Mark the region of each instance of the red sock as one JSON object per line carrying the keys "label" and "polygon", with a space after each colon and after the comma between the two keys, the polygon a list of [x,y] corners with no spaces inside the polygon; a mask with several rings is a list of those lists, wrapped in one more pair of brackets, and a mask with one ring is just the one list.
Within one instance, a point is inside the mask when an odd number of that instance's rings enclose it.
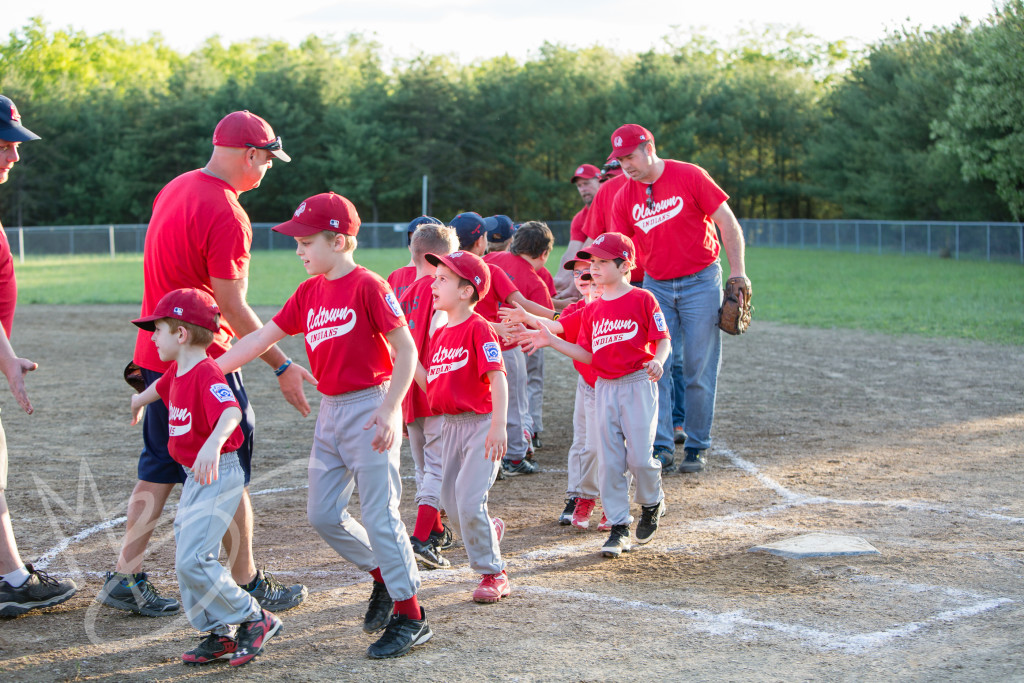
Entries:
{"label": "red sock", "polygon": [[409,599],[394,602],[394,613],[408,618],[417,620],[421,619],[422,614],[416,594]]}
{"label": "red sock", "polygon": [[419,504],[413,536],[422,542],[426,542],[429,538],[430,532],[440,525],[440,511],[431,505]]}
{"label": "red sock", "polygon": [[434,519],[434,526],[432,531],[439,533],[443,532],[444,528],[441,517],[440,510]]}
{"label": "red sock", "polygon": [[381,573],[379,567],[369,572],[374,581],[378,583],[385,584]]}

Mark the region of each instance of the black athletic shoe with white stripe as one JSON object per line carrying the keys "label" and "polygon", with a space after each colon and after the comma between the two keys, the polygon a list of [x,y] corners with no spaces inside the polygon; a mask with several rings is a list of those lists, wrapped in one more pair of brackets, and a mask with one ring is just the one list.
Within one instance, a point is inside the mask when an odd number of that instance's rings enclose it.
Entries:
{"label": "black athletic shoe with white stripe", "polygon": [[29,574],[29,578],[20,586],[16,588],[5,581],[0,581],[0,616],[12,617],[20,615],[30,610],[50,607],[62,603],[74,595],[77,589],[76,584],[70,580],[58,581],[42,571],[35,570],[31,564],[26,564],[25,568]]}
{"label": "black athletic shoe with white stripe", "polygon": [[152,617],[173,615],[179,613],[180,605],[176,599],[160,597],[156,589],[149,581],[146,573],[138,573],[131,575],[125,575],[112,572],[107,572],[104,584],[96,596],[96,601],[108,606]]}

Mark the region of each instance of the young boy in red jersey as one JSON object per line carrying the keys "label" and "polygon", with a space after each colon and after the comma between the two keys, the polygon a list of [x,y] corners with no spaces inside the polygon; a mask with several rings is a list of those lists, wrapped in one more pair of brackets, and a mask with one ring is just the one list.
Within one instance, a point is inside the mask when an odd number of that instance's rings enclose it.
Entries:
{"label": "young boy in red jersey", "polygon": [[415,380],[426,392],[431,409],[445,415],[442,430],[442,470],[441,503],[455,522],[466,549],[471,568],[484,576],[472,596],[475,602],[492,603],[510,595],[510,586],[499,546],[505,525],[499,518],[490,518],[487,505],[488,492],[495,479],[507,446],[506,423],[507,385],[498,337],[485,319],[473,311],[476,303],[490,288],[490,270],[482,259],[469,252],[457,251],[447,255],[426,254],[426,260],[436,267],[433,289],[434,308],[448,314],[448,323],[435,333],[431,341],[429,366],[418,365]]}
{"label": "young boy in red jersey", "polygon": [[183,605],[192,627],[209,633],[196,648],[182,655],[184,664],[203,664],[230,657],[231,666],[242,666],[260,654],[267,641],[281,630],[281,622],[275,615],[262,609],[256,599],[233,581],[230,573],[218,560],[221,541],[242,497],[245,481],[236,451],[245,439],[239,426],[243,414],[218,364],[207,356],[207,349],[219,328],[220,312],[213,297],[197,289],[180,289],[169,292],[160,300],[151,315],[132,321],[141,329],[150,331],[161,361],[172,363],[162,377],[140,394],[132,396],[133,425],[140,421],[145,406],[161,399],[169,406],[169,454],[186,469],[187,475],[175,519],[176,569]]}
{"label": "young boy in red jersey", "polygon": [[530,335],[525,347],[529,351],[549,346],[575,359],[592,364],[596,375],[595,395],[601,499],[612,531],[602,550],[604,557],[616,557],[631,550],[628,471],[636,481],[636,500],[641,506],[641,517],[636,530],[638,543],[645,544],[653,538],[665,509],[661,477],[661,465],[653,456],[653,445],[657,423],[657,381],[663,373],[663,363],[670,350],[670,341],[663,315],[653,295],[630,285],[629,274],[635,259],[635,249],[631,240],[620,233],[604,233],[585,250],[577,253],[577,258],[590,260],[590,274],[593,282],[604,287],[602,297],[586,308],[576,345],[558,338],[545,328]]}
{"label": "young boy in red jersey", "polygon": [[[450,562],[440,554],[443,546],[451,543],[451,532],[442,524],[440,496],[442,460],[441,451],[441,431],[443,416],[430,408],[425,392],[417,385],[412,385],[403,402],[403,415],[409,438],[410,449],[415,466],[417,515],[414,531],[410,538],[414,554],[422,567],[429,569],[450,568]],[[417,278],[399,298],[422,365],[428,363],[430,340],[436,329],[447,322],[447,314],[434,310],[432,290],[435,268],[424,259],[427,253],[447,254],[455,250],[458,244],[454,229],[441,225],[423,225],[413,233],[410,248]]]}
{"label": "young boy in red jersey", "polygon": [[[396,296],[400,299],[405,291],[417,278],[417,268],[412,257],[410,263],[391,272],[386,279]],[[424,215],[411,220],[407,228],[407,236],[410,252],[412,252],[412,238],[419,225],[443,225],[439,219]]]}
{"label": "young boy in red jersey", "polygon": [[[296,238],[296,252],[310,276],[266,326],[246,336],[217,361],[231,371],[255,358],[286,335],[304,334],[307,352],[322,397],[309,464],[308,520],[337,553],[373,576],[373,589],[362,629],[370,634],[385,628],[383,635],[366,650],[369,658],[395,658],[433,637],[417,598],[420,578],[407,533],[399,513],[401,479],[399,475],[401,402],[412,381],[417,352],[396,297],[383,279],[355,263],[353,256],[360,220],[351,201],[333,193],[322,193],[302,201],[291,219],[273,230]],[[359,488],[362,525],[351,517],[347,509],[354,486]]]}

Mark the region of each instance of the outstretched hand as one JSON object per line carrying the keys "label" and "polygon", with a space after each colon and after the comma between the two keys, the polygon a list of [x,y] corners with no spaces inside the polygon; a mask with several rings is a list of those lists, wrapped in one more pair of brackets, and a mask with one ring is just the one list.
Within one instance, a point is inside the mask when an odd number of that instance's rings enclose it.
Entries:
{"label": "outstretched hand", "polygon": [[309,416],[311,409],[304,393],[303,380],[315,386],[318,384],[316,378],[305,368],[293,362],[278,378],[281,391],[285,399],[300,412],[303,417]]}
{"label": "outstretched hand", "polygon": [[28,397],[25,385],[24,378],[27,373],[38,369],[38,364],[30,360],[18,357],[11,357],[3,360],[0,369],[7,378],[11,393],[24,411],[31,415],[34,409]]}

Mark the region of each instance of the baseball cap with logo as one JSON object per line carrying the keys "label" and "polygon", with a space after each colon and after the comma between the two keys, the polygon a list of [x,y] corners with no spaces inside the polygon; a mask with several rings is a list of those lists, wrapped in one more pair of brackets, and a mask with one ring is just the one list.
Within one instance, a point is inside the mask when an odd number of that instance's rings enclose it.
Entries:
{"label": "baseball cap with logo", "polygon": [[162,297],[151,314],[132,321],[135,325],[144,330],[154,331],[156,321],[169,318],[196,325],[214,332],[219,330],[220,310],[212,296],[206,292],[193,288],[183,288],[170,291]]}
{"label": "baseball cap with logo", "polygon": [[213,144],[217,146],[239,148],[249,147],[267,150],[277,158],[287,162],[291,162],[291,157],[283,151],[281,137],[275,135],[270,125],[262,118],[245,110],[231,113],[224,117],[216,126],[213,136]]}
{"label": "baseball cap with logo", "polygon": [[479,214],[475,212],[464,212],[454,216],[450,222],[450,226],[455,229],[461,246],[466,247],[470,246],[486,233],[486,225],[483,217]]}
{"label": "baseball cap with logo", "polygon": [[654,136],[645,128],[637,124],[626,124],[616,129],[611,136],[612,147],[612,151],[608,157],[608,161],[631,154],[636,148],[643,144],[654,141]]}
{"label": "baseball cap with logo", "polygon": [[327,231],[354,236],[358,234],[361,221],[353,204],[346,198],[331,192],[311,196],[303,201],[296,209],[291,220],[273,227],[274,231],[295,237],[310,236],[322,231]]}
{"label": "baseball cap with logo", "polygon": [[589,179],[600,178],[602,172],[596,166],[589,164],[582,164],[576,168],[575,172],[571,180],[574,185],[578,179],[588,180]]}
{"label": "baseball cap with logo", "polygon": [[0,95],[0,139],[9,142],[23,142],[41,138],[21,124],[21,117],[14,102],[5,96]]}
{"label": "baseball cap with logo", "polygon": [[479,257],[467,251],[456,251],[446,255],[439,255],[431,253],[426,254],[424,258],[432,265],[437,266],[442,264],[448,267],[460,277],[472,283],[477,293],[479,299],[484,299],[490,287],[490,271],[486,263]]}
{"label": "baseball cap with logo", "polygon": [[623,259],[631,264],[635,264],[635,247],[631,239],[622,233],[610,232],[601,235],[585,250],[578,251],[576,255],[578,259],[590,260],[596,257],[601,259],[612,260],[619,258]]}
{"label": "baseball cap with logo", "polygon": [[489,242],[504,242],[512,237],[513,233],[513,221],[507,215],[494,215],[485,219],[487,238]]}

